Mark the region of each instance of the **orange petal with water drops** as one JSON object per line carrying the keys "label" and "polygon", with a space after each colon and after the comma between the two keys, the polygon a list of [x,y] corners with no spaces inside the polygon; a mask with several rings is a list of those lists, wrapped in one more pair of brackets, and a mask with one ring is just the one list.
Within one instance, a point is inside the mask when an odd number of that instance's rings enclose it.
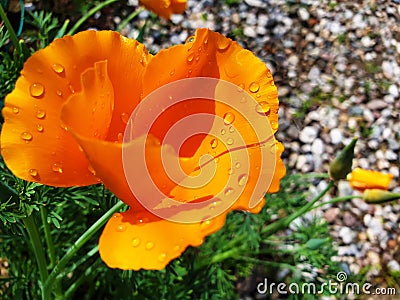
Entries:
{"label": "orange petal with water drops", "polygon": [[191,224],[179,223],[161,219],[144,211],[135,211],[131,209],[126,212],[114,214],[108,222],[100,238],[99,245],[100,256],[107,265],[112,268],[128,269],[137,270],[141,269],[156,270],[162,270],[173,259],[180,256],[185,249],[189,246],[198,246],[203,243],[204,237],[220,229],[225,223],[225,215]]}
{"label": "orange petal with water drops", "polygon": [[185,11],[186,7],[186,0],[139,0],[140,4],[144,6],[147,9],[152,11],[163,18],[170,19],[172,13],[173,14],[181,14]]}
{"label": "orange petal with water drops", "polygon": [[367,170],[359,168],[355,168],[351,173],[346,176],[352,188],[358,190],[362,191],[366,189],[380,189],[387,190],[393,178],[393,174],[379,172],[377,171]]}
{"label": "orange petal with water drops", "polygon": [[132,111],[140,100],[141,75],[147,63],[151,58],[142,45],[135,41],[124,38],[120,34],[109,31],[84,31],[72,37],[68,36],[54,41],[47,47],[33,54],[26,62],[13,92],[6,97],[3,113],[5,121],[1,135],[1,152],[6,164],[15,175],[26,180],[57,186],[86,185],[96,183],[98,179],[88,170],[89,164],[84,154],[73,137],[60,126],[60,110],[65,100],[72,94],[81,90],[81,74],[87,69],[93,66],[95,62],[108,60],[108,73],[115,92],[115,98],[121,100],[115,104],[114,113],[108,135],[108,139],[117,141],[117,136],[126,126],[121,119],[121,115],[126,112]]}

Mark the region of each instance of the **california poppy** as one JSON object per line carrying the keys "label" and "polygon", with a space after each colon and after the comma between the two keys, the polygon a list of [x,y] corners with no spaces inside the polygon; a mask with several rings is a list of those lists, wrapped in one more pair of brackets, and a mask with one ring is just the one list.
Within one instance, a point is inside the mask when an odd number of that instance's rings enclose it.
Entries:
{"label": "california poppy", "polygon": [[358,190],[363,191],[367,189],[375,189],[388,190],[390,183],[393,178],[393,174],[384,173],[376,171],[362,169],[360,168],[355,168],[347,177],[352,188]]}
{"label": "california poppy", "polygon": [[186,0],[141,0],[138,2],[148,9],[152,11],[163,18],[170,19],[172,13],[173,14],[181,14],[185,11],[186,7]]}
{"label": "california poppy", "polygon": [[[115,214],[108,222],[100,239],[98,252],[109,267],[124,269],[163,269],[168,262],[177,257],[189,246],[199,246],[205,237],[221,228],[229,211],[240,208],[257,214],[265,203],[259,194],[253,199],[261,178],[270,177],[268,185],[260,187],[269,192],[279,191],[279,182],[286,172],[280,156],[284,148],[273,136],[278,126],[278,104],[277,91],[270,72],[263,62],[235,42],[219,34],[206,29],[198,29],[186,44],[174,46],[161,51],[155,56],[149,54],[143,45],[111,31],[87,31],[55,40],[48,47],[33,54],[26,62],[13,92],[6,97],[3,112],[5,121],[1,134],[1,152],[7,165],[15,175],[26,180],[54,186],[82,186],[101,182],[131,208],[127,212]],[[181,80],[186,84],[190,78],[220,80],[211,89],[211,100],[203,97],[191,98],[164,109],[144,134],[149,115],[163,103],[174,100],[169,95],[157,92]],[[168,128],[193,115],[212,116],[226,126],[219,132],[220,139],[207,131],[192,136],[176,148],[169,143]],[[149,196],[143,202],[132,183],[147,191],[146,173],[165,199],[175,199],[178,204],[197,204],[194,221],[183,219],[192,216],[191,207],[176,211],[167,203],[159,203]],[[248,98],[232,103],[215,100],[224,86],[223,82],[228,82],[258,105],[253,107]],[[211,165],[202,161],[205,155],[215,164],[210,181],[196,187],[184,185],[186,179],[194,179]],[[250,112],[256,110],[265,117],[255,126],[234,109],[239,103],[244,107],[248,104]],[[173,181],[164,167],[170,163],[177,163],[183,177]],[[269,138],[265,136],[260,140],[254,127],[260,126],[271,129]],[[237,134],[244,146],[233,148],[227,134]],[[202,203],[207,203],[207,210],[229,203],[219,214],[206,214]],[[184,89],[172,89],[179,95],[188,91],[197,91],[194,85]],[[268,150],[273,154],[272,159],[264,161],[262,153]],[[140,167],[140,152],[146,161],[145,170]],[[234,177],[236,191],[228,185]],[[144,101],[152,97],[156,102]],[[229,198],[236,194],[234,202]],[[128,132],[131,125],[135,131]],[[161,216],[154,211],[163,211]]]}

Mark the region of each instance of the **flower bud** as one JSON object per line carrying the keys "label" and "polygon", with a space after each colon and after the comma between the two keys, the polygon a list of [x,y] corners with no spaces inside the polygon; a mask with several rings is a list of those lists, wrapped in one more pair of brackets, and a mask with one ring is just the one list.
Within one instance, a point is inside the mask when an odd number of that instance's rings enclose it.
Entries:
{"label": "flower bud", "polygon": [[352,188],[358,190],[362,191],[366,189],[376,189],[387,190],[393,177],[393,174],[384,173],[375,171],[367,170],[359,168],[355,168],[347,177]]}
{"label": "flower bud", "polygon": [[363,200],[367,203],[373,204],[377,204],[384,203],[397,200],[400,199],[400,193],[395,193],[379,189],[366,189],[363,193]]}
{"label": "flower bud", "polygon": [[348,173],[350,173],[352,168],[352,161],[354,157],[354,151],[355,145],[357,141],[357,138],[354,138],[339,154],[335,159],[330,165],[329,172],[329,176],[334,180],[345,179]]}

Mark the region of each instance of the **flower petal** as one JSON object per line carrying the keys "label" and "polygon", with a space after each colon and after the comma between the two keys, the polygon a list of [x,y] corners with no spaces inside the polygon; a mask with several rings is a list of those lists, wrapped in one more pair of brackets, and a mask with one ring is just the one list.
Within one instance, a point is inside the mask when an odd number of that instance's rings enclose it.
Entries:
{"label": "flower petal", "polygon": [[186,7],[186,0],[140,0],[139,2],[149,10],[153,11],[153,12],[162,17],[170,20],[171,14],[181,14],[185,11]]}
{"label": "flower petal", "polygon": [[98,32],[92,31],[84,31],[72,37],[68,36],[54,41],[47,47],[33,54],[26,62],[13,92],[6,97],[3,113],[5,121],[1,135],[1,150],[5,163],[15,175],[26,180],[57,186],[86,185],[96,183],[98,179],[88,170],[89,164],[84,154],[73,137],[60,126],[60,110],[65,100],[71,95],[81,90],[81,74],[87,69],[93,67],[96,62],[108,60],[108,74],[114,88],[114,97],[120,101],[115,103],[114,111],[107,139],[117,141],[119,133],[123,132],[125,125],[122,116],[130,113],[140,100],[141,75],[147,63],[151,58],[143,46],[136,41],[127,39],[115,32],[107,31]]}
{"label": "flower petal", "polygon": [[358,190],[362,191],[366,189],[380,189],[387,190],[393,178],[393,174],[385,173],[369,170],[359,168],[355,168],[347,177],[352,188]]}
{"label": "flower petal", "polygon": [[178,223],[158,218],[151,214],[144,212],[136,212],[131,209],[126,212],[114,214],[108,222],[100,238],[99,245],[99,251],[102,259],[109,267],[114,268],[139,270],[140,269],[148,269],[161,270],[173,259],[180,256],[183,251],[189,246],[199,246],[203,241],[204,237],[218,230],[224,225],[225,219],[224,215],[212,219],[190,224]]}

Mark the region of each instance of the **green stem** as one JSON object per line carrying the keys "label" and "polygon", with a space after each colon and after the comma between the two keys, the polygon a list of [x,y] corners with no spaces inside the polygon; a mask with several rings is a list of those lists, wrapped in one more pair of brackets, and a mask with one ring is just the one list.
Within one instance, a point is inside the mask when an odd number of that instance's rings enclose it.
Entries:
{"label": "green stem", "polygon": [[[46,207],[41,205],[40,209],[41,217],[44,228],[45,238],[47,246],[49,259],[50,259],[50,269],[54,268],[56,264],[56,260],[54,244],[51,235],[50,227],[48,222],[47,219],[48,216]],[[62,289],[60,281],[59,283],[58,281],[55,287],[55,291],[57,298],[61,297],[62,293]]]}
{"label": "green stem", "polygon": [[8,31],[9,35],[10,38],[18,54],[21,53],[20,45],[18,41],[17,35],[16,35],[14,30],[6,15],[6,14],[3,9],[2,5],[0,5],[0,16],[4,23]]}
{"label": "green stem", "polygon": [[45,300],[50,299],[52,287],[56,280],[59,273],[63,271],[63,270],[79,249],[95,235],[100,228],[104,226],[113,213],[121,209],[125,204],[122,202],[118,202],[90,227],[67,251],[66,254],[62,257],[58,263],[54,268],[47,279],[44,283],[43,287],[44,295],[43,299]]}
{"label": "green stem", "polygon": [[145,9],[142,8],[140,8],[135,11],[134,11],[126,18],[119,24],[116,30],[117,31],[119,32],[131,21]]}
{"label": "green stem", "polygon": [[261,231],[264,234],[271,235],[275,233],[284,228],[287,228],[290,223],[294,220],[300,216],[313,209],[314,204],[318,201],[334,186],[334,182],[330,181],[326,188],[315,198],[299,209],[290,215],[275,222],[263,228]]}
{"label": "green stem", "polygon": [[93,8],[87,13],[78,20],[72,28],[67,34],[68,35],[73,35],[84,22],[90,17],[103,8],[114,2],[116,2],[119,0],[109,0],[99,4]]}
{"label": "green stem", "polygon": [[361,194],[360,196],[346,196],[334,198],[328,201],[323,202],[317,205],[312,207],[312,209],[315,209],[329,204],[333,204],[347,201],[353,199],[362,199],[362,198]]}
{"label": "green stem", "polygon": [[48,277],[47,263],[45,257],[44,249],[42,244],[40,238],[37,226],[34,219],[34,217],[31,213],[31,215],[23,219],[24,225],[26,227],[36,259],[38,265],[39,271],[42,287],[42,294],[44,291],[44,284]]}

